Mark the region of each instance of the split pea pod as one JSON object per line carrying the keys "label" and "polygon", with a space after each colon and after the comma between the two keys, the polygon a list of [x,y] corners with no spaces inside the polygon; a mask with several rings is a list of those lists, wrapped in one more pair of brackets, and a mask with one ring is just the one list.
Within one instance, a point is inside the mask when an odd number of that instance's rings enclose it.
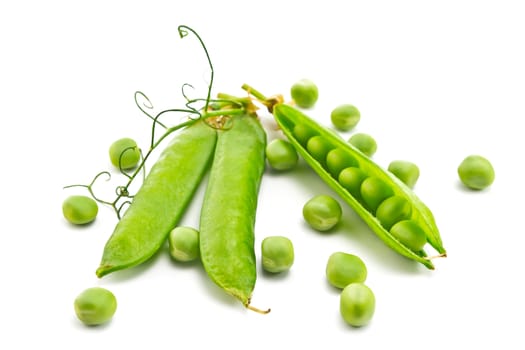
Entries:
{"label": "split pea pod", "polygon": [[138,191],[134,197],[132,202],[115,228],[104,248],[102,259],[96,273],[99,278],[114,271],[138,265],[153,256],[164,243],[169,233],[178,223],[209,166],[212,158],[217,138],[217,131],[200,119],[178,133],[162,152]]}
{"label": "split pea pod", "polygon": [[[273,115],[284,133],[300,154],[310,166],[368,225],[381,240],[395,251],[408,258],[421,263],[429,269],[433,269],[434,265],[422,248],[416,251],[404,243],[396,236],[398,229],[390,230],[396,220],[391,220],[392,216],[396,216],[399,221],[410,220],[410,227],[417,227],[417,233],[424,232],[427,242],[443,257],[446,253],[433,214],[429,209],[414,193],[411,189],[394,176],[390,174],[353,146],[337,137],[331,132],[295,108],[285,104],[278,104],[273,107]],[[336,149],[341,156],[335,159],[341,159],[342,165],[337,164],[337,169],[343,169],[335,172],[328,169],[335,169],[327,165],[325,159],[319,159],[318,148],[307,147],[310,143],[301,136],[306,134],[311,139],[322,142],[328,153]],[[380,220],[379,217],[388,217],[387,220]],[[395,196],[395,200],[387,200]],[[408,205],[396,205],[400,203]],[[393,212],[391,217],[389,211]]]}
{"label": "split pea pod", "polygon": [[254,243],[254,230],[259,189],[265,166],[266,134],[258,119],[250,114],[233,117],[231,127],[218,131],[218,139],[208,184],[205,192],[200,219],[200,252],[203,265],[211,280],[225,291],[239,300],[250,309],[250,299],[256,283],[256,263]]}

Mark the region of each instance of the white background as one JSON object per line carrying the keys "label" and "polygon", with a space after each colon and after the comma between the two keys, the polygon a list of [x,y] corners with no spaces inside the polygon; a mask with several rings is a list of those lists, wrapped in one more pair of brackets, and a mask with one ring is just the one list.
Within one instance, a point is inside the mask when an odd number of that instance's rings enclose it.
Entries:
{"label": "white background", "polygon": [[[523,349],[524,300],[523,273],[523,149],[522,127],[525,114],[525,11],[520,1],[175,1],[77,2],[53,0],[5,2],[0,6],[0,73],[2,170],[0,174],[2,213],[0,233],[0,349],[39,347],[86,349],[230,348],[235,349],[323,348],[390,349],[494,348]],[[68,194],[83,193],[81,189],[62,190],[63,185],[89,182],[98,171],[111,169],[106,151],[113,140],[125,136],[134,137],[144,149],[149,143],[150,121],[134,106],[133,95],[137,89],[147,93],[158,111],[184,105],[179,87],[186,82],[196,86],[195,95],[203,96],[210,73],[202,50],[193,36],[180,40],[176,26],[183,24],[193,27],[206,42],[215,68],[214,92],[242,93],[240,86],[247,82],[267,94],[282,93],[289,99],[289,86],[300,78],[311,78],[321,90],[317,106],[307,113],[328,127],[330,109],[341,103],[352,103],[360,109],[363,118],[355,130],[373,135],[379,144],[373,160],[385,167],[393,159],[407,159],[418,163],[422,173],[415,191],[434,212],[449,258],[435,260],[436,270],[432,272],[392,252],[344,205],[344,222],[333,233],[323,234],[310,230],[302,220],[301,207],[313,195],[333,192],[303,163],[290,173],[266,172],[260,192],[256,229],[256,251],[258,260],[261,239],[269,235],[286,235],[295,243],[296,263],[286,275],[270,276],[259,271],[252,304],[273,310],[265,317],[247,310],[209,281],[200,264],[181,265],[172,262],[165,249],[148,264],[98,280],[94,274],[104,245],[117,220],[110,208],[102,207],[96,222],[84,228],[72,227],[62,218],[61,203]],[[339,292],[329,286],[324,277],[325,260],[335,250],[358,254],[368,266],[368,283],[377,297],[376,315],[368,326],[356,330],[345,325],[338,312]],[[98,285],[113,290],[120,304],[112,321],[104,327],[86,328],[74,316],[73,300],[83,289]],[[496,170],[496,182],[484,192],[465,191],[455,173],[462,158],[474,152],[490,158]],[[202,189],[180,224],[197,226]]]}

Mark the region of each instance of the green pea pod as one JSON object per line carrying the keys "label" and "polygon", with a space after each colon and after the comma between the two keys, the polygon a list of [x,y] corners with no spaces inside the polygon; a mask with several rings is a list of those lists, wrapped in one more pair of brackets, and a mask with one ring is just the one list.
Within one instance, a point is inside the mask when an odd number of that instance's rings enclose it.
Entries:
{"label": "green pea pod", "polygon": [[164,243],[170,231],[176,226],[183,214],[210,164],[213,154],[217,139],[217,133],[215,129],[207,125],[202,121],[198,121],[178,133],[163,151],[136,194],[131,204],[121,219],[117,224],[112,235],[106,243],[100,265],[96,271],[97,276],[101,277],[112,272],[137,265],[145,261],[155,254]]}
{"label": "green pea pod", "polygon": [[300,154],[315,172],[362,218],[379,238],[391,248],[405,257],[419,262],[433,270],[434,266],[423,250],[415,252],[403,244],[391,234],[365,205],[342,186],[334,176],[326,169],[324,165],[313,157],[301,143],[294,137],[293,130],[296,125],[308,128],[315,135],[319,135],[333,148],[338,148],[357,161],[356,166],[369,176],[378,178],[388,185],[394,195],[400,196],[408,200],[412,206],[411,220],[415,221],[423,229],[429,243],[440,255],[445,256],[446,252],[443,246],[441,238],[432,213],[424,203],[415,195],[413,191],[398,179],[384,170],[365,155],[348,143],[334,135],[331,131],[325,128],[298,110],[291,106],[283,104],[279,104],[273,107],[273,115],[284,133]]}
{"label": "green pea pod", "polygon": [[249,304],[256,280],[256,264],[254,246],[254,230],[258,193],[265,165],[266,134],[259,121],[255,117],[244,115],[233,118],[231,128],[218,131],[218,139],[209,179],[202,206],[200,221],[200,252],[203,265],[211,280],[225,291],[241,301],[245,306],[253,309]]}

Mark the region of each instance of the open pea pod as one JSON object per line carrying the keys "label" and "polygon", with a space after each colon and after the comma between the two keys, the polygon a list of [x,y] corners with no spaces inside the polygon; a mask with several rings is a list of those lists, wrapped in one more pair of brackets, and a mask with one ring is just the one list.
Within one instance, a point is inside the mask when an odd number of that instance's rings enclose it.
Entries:
{"label": "open pea pod", "polygon": [[324,162],[318,160],[308,152],[304,140],[299,140],[294,133],[294,128],[299,125],[309,130],[309,137],[320,136],[326,144],[333,149],[337,148],[356,161],[355,166],[362,170],[367,176],[372,176],[381,180],[389,186],[393,194],[408,200],[412,207],[410,219],[418,224],[425,233],[427,241],[440,255],[445,256],[446,252],[443,246],[441,238],[432,213],[426,205],[405,184],[382,168],[350,144],[341,139],[330,130],[325,128],[303,113],[290,105],[278,104],[273,107],[273,115],[285,135],[313,170],[360,216],[383,242],[395,251],[404,256],[421,263],[429,269],[434,269],[434,266],[424,250],[414,251],[391,234],[381,223],[372,210],[364,205],[362,200],[357,199],[344,187],[339,183],[338,179],[331,174]]}

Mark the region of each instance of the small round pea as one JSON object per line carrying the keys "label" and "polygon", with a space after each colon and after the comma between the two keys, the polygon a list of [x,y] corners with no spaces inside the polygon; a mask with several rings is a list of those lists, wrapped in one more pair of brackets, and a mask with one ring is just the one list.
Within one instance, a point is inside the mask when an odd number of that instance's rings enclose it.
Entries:
{"label": "small round pea", "polygon": [[402,160],[394,160],[388,165],[388,170],[404,183],[410,188],[414,187],[419,177],[420,173],[418,166],[414,163],[408,161]]}
{"label": "small round pea", "polygon": [[361,282],[365,282],[367,275],[367,269],[362,259],[355,255],[343,252],[336,252],[329,256],[326,266],[326,276],[329,283],[334,286],[341,289],[352,283]]}
{"label": "small round pea", "polygon": [[303,124],[296,124],[294,127],[292,132],[295,138],[298,140],[301,145],[306,146],[308,140],[314,136],[318,135],[316,132],[307,126]]}
{"label": "small round pea", "polygon": [[354,327],[361,327],[367,325],[371,320],[375,312],[375,296],[371,289],[366,285],[362,283],[353,283],[346,286],[341,293],[340,298],[340,312],[345,322]]}
{"label": "small round pea", "polygon": [[307,150],[315,159],[323,164],[325,163],[328,152],[333,148],[332,146],[326,139],[319,135],[311,137],[308,141],[306,146]]}
{"label": "small round pea", "polygon": [[281,171],[293,169],[297,165],[298,159],[298,155],[296,150],[290,142],[286,140],[282,139],[274,139],[267,145],[266,150],[266,156],[269,164],[273,169]]}
{"label": "small round pea", "polygon": [[378,207],[376,212],[376,216],[386,230],[389,230],[393,225],[399,221],[409,219],[411,215],[412,211],[412,207],[408,200],[400,196],[395,195],[383,200]]}
{"label": "small round pea", "polygon": [[138,163],[141,157],[139,148],[134,140],[130,138],[121,138],[112,143],[109,149],[109,154],[111,163],[117,168],[128,169],[134,168]]}
{"label": "small round pea", "polygon": [[370,210],[374,213],[382,201],[394,194],[392,189],[382,180],[376,177],[368,177],[362,182],[360,190],[362,199],[366,204]]}
{"label": "small round pea", "polygon": [[345,168],[358,165],[357,161],[350,155],[341,149],[339,148],[334,148],[327,153],[326,160],[326,165],[329,171],[333,177],[337,179],[341,171]]}
{"label": "small round pea", "polygon": [[357,167],[350,167],[343,169],[340,173],[338,178],[338,182],[351,194],[356,198],[361,198],[360,189],[363,181],[367,178],[367,174],[364,171]]}
{"label": "small round pea", "polygon": [[196,229],[189,227],[180,226],[174,228],[170,233],[168,237],[169,251],[172,258],[178,261],[185,262],[192,261],[196,259],[200,256],[199,241],[199,233]]}
{"label": "small round pea", "polygon": [[306,222],[313,228],[319,231],[326,231],[334,227],[340,221],[342,214],[342,208],[338,201],[328,195],[317,195],[307,201],[303,208],[303,216]]}
{"label": "small round pea", "polygon": [[395,237],[402,243],[413,251],[416,252],[420,252],[427,241],[425,233],[419,225],[415,221],[411,220],[402,220],[393,225],[390,229],[390,233]]}
{"label": "small round pea", "polygon": [[493,166],[487,158],[479,155],[469,155],[460,164],[457,169],[460,180],[468,188],[476,190],[481,190],[490,186],[493,182],[495,178],[495,172]]}
{"label": "small round pea", "polygon": [[318,99],[318,88],[316,84],[312,81],[308,79],[301,79],[292,85],[290,92],[292,98],[299,107],[304,108],[310,108],[314,106]]}
{"label": "small round pea", "polygon": [[77,296],[74,302],[74,307],[77,318],[85,324],[85,325],[92,326],[100,325],[109,321],[113,316],[117,307],[117,302],[113,293],[105,288],[99,287],[93,287],[85,290]]}
{"label": "small round pea", "polygon": [[362,133],[356,133],[349,138],[348,142],[359,150],[364,154],[370,157],[374,155],[377,149],[377,144],[374,138],[368,134]]}
{"label": "small round pea", "polygon": [[352,129],[357,125],[360,120],[360,113],[358,109],[354,106],[350,104],[343,104],[334,108],[331,113],[331,120],[333,125],[339,130],[344,131],[348,131]]}
{"label": "small round pea", "polygon": [[261,246],[262,267],[265,270],[272,273],[279,273],[290,269],[294,262],[294,248],[290,239],[283,236],[270,236],[263,239]]}
{"label": "small round pea", "polygon": [[63,215],[67,221],[73,224],[77,225],[81,225],[89,223],[93,221],[96,217],[98,213],[98,206],[95,200],[89,197],[81,195],[73,195],[66,198],[63,202],[62,207]]}

